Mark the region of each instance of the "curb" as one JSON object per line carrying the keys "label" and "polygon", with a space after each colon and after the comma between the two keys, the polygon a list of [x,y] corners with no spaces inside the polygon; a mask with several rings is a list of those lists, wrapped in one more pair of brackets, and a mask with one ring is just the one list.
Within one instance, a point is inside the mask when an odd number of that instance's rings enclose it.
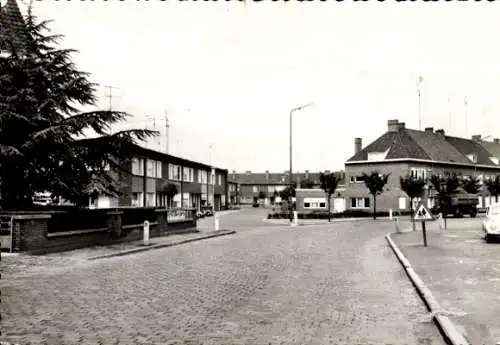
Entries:
{"label": "curb", "polygon": [[88,258],[87,260],[96,260],[105,258],[109,258],[118,256],[122,256],[135,253],[147,251],[155,249],[171,247],[192,242],[218,237],[235,234],[237,232],[233,230],[223,230],[216,233],[212,233],[202,236],[185,240],[176,241],[169,243],[153,245],[126,250],[121,251],[109,254],[102,255]]}
{"label": "curb", "polygon": [[415,288],[431,314],[435,323],[440,330],[447,343],[453,345],[471,345],[466,339],[457,329],[451,320],[446,316],[442,315],[443,309],[432,294],[430,290],[420,278],[413,268],[408,260],[394,242],[391,237],[391,234],[387,234],[385,237],[389,245],[402,265]]}
{"label": "curb", "polygon": [[[366,217],[362,218],[334,218],[329,222],[326,220],[319,222],[308,222],[303,219],[299,219],[298,226],[309,225],[325,225],[329,224],[347,222],[362,221],[373,220],[373,217]],[[289,225],[290,223],[289,219],[275,219],[263,218],[262,221],[267,223],[279,225]],[[390,221],[389,217],[380,217],[376,219],[379,220]]]}

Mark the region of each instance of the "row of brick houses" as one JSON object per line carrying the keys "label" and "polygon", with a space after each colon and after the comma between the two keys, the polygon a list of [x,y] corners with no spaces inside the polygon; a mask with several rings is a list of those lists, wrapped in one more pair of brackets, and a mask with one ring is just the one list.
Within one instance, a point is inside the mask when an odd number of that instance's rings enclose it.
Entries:
{"label": "row of brick houses", "polygon": [[[110,198],[102,195],[91,200],[91,207],[103,208],[114,207],[131,206],[195,208],[199,210],[202,206],[211,206],[218,210],[226,209],[228,205],[227,170],[213,167],[205,164],[174,156],[142,147],[138,145],[132,145],[131,150],[134,157],[125,169],[131,174],[122,174],[119,180],[121,196],[117,198]],[[165,186],[170,183],[177,187],[178,194],[168,203]]]}
{"label": "row of brick houses", "polygon": [[[229,196],[231,204],[252,204],[261,201],[266,205],[274,203],[276,192],[280,192],[290,185],[290,180],[289,171],[285,171],[281,173],[274,173],[267,171],[263,173],[256,173],[251,171],[247,171],[243,173],[238,173],[234,171],[228,175]],[[293,174],[294,182],[298,189],[296,190],[320,190],[320,172],[310,172],[307,170],[304,172],[297,172]],[[339,176],[343,179],[343,172],[338,172]],[[262,200],[259,196],[263,193],[264,197]]]}
{"label": "row of brick houses", "polygon": [[[394,120],[389,120],[387,124],[387,131],[363,149],[361,138],[356,138],[354,143],[355,149],[354,155],[345,162],[345,174],[346,178],[345,193],[347,209],[373,211],[373,203],[365,185],[360,179],[363,172],[377,171],[384,174],[390,173],[386,191],[377,198],[377,211],[400,210],[409,210],[409,197],[400,189],[399,177],[409,174],[419,177],[427,178],[434,174],[456,173],[466,177],[475,176],[481,181],[494,176],[500,174],[500,139],[495,139],[491,142],[484,141],[480,135],[475,135],[470,139],[448,136],[443,129],[435,130],[430,127],[422,131],[406,128],[404,123]],[[492,198],[484,187],[479,196],[479,207],[484,207],[490,205]],[[433,203],[433,193],[431,185],[428,199],[426,197],[429,208]]]}

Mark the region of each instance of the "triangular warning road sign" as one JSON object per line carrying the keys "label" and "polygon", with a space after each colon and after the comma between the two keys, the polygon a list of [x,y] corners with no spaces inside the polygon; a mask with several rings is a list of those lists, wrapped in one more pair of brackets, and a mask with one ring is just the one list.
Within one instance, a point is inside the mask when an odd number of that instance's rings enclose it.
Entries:
{"label": "triangular warning road sign", "polygon": [[433,218],[431,213],[423,203],[419,203],[421,204],[418,206],[414,216],[414,220],[432,220]]}

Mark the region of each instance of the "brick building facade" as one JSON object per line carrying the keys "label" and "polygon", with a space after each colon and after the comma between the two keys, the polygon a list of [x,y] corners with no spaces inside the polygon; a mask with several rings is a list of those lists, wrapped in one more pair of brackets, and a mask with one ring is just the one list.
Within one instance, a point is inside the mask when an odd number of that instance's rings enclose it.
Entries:
{"label": "brick building facade", "polygon": [[[346,188],[345,193],[347,210],[365,210],[369,212],[373,212],[373,201],[363,181],[359,179],[363,172],[368,173],[376,171],[382,174],[390,173],[389,180],[383,193],[377,197],[377,211],[400,210],[410,210],[409,197],[400,189],[400,177],[410,174],[419,177],[427,178],[434,174],[456,173],[466,177],[475,176],[481,181],[494,176],[500,174],[500,143],[498,139],[488,142],[483,141],[479,135],[475,135],[470,139],[447,136],[443,130],[435,130],[430,127],[422,131],[406,128],[404,123],[394,120],[389,120],[387,132],[363,149],[361,138],[356,138],[354,143],[355,153],[350,159],[345,162]],[[487,206],[492,200],[486,189],[482,188],[478,196],[479,200],[479,207]],[[430,208],[433,204],[432,197],[435,193],[429,184],[427,203]]]}
{"label": "brick building facade", "polygon": [[[226,209],[228,204],[227,170],[213,167],[208,165],[148,149],[134,144],[131,148],[134,157],[124,168],[130,174],[120,174],[118,178],[122,195],[118,198],[111,198],[100,196],[91,201],[91,207],[103,208],[121,206],[146,206],[192,208],[199,209],[204,206],[214,206],[216,210]],[[178,192],[171,201],[167,196],[166,187],[169,183],[176,186]]]}

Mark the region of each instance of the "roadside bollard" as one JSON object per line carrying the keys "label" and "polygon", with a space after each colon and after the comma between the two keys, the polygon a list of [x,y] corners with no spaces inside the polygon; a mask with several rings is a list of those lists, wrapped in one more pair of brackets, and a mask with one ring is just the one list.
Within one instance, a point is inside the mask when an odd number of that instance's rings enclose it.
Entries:
{"label": "roadside bollard", "polygon": [[298,213],[297,211],[293,211],[293,220],[291,226],[297,226],[298,224]]}
{"label": "roadside bollard", "polygon": [[398,233],[402,232],[400,230],[398,217],[394,217],[393,219],[395,228],[397,233]]}
{"label": "roadside bollard", "polygon": [[149,229],[150,225],[149,221],[145,220],[143,226],[143,244],[146,246],[150,245],[149,244]]}
{"label": "roadside bollard", "polygon": [[393,220],[393,214],[392,209],[389,209],[389,219],[392,220]]}
{"label": "roadside bollard", "polygon": [[214,215],[214,231],[219,231],[220,225],[220,215],[216,212]]}
{"label": "roadside bollard", "polygon": [[442,213],[439,213],[438,218],[438,222],[440,230],[444,230],[445,228],[445,220]]}

